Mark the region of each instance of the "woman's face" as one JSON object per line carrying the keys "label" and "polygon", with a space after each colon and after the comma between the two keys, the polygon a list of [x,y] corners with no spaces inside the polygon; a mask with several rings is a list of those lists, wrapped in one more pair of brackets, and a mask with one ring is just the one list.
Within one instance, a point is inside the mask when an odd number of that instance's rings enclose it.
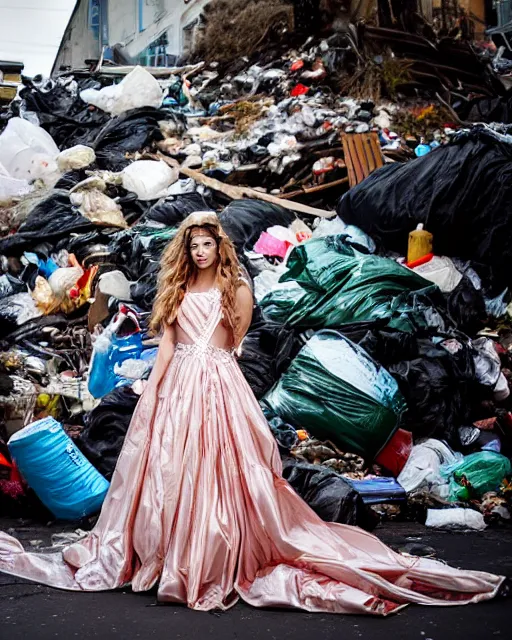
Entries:
{"label": "woman's face", "polygon": [[206,232],[193,235],[190,241],[190,254],[193,261],[198,269],[203,270],[210,268],[216,264],[218,252],[217,244],[214,238]]}

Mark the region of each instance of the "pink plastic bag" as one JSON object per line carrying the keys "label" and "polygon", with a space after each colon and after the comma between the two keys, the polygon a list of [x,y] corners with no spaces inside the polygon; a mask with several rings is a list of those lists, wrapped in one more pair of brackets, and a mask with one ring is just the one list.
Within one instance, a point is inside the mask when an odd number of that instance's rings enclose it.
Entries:
{"label": "pink plastic bag", "polygon": [[266,232],[262,232],[261,236],[254,247],[254,251],[263,255],[279,257],[284,259],[290,247],[293,246],[290,242],[280,240]]}

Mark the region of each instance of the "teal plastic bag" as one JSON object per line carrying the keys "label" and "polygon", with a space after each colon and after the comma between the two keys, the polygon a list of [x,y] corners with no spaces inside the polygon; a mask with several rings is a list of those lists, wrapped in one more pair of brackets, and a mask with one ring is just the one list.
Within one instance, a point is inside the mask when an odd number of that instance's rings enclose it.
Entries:
{"label": "teal plastic bag", "polygon": [[311,338],[292,363],[288,370],[262,401],[263,406],[285,422],[306,430],[313,436],[322,440],[330,440],[344,451],[356,453],[371,460],[377,455],[394,433],[400,416],[405,409],[405,401],[400,393],[396,382],[387,371],[371,359],[363,349],[335,331],[321,331]]}
{"label": "teal plastic bag", "polygon": [[453,501],[465,501],[481,498],[486,492],[497,490],[503,479],[512,472],[512,466],[510,460],[499,453],[488,451],[482,451],[467,456],[460,462],[441,468],[441,475],[446,478],[450,478],[449,495],[448,500]]}
{"label": "teal plastic bag", "polygon": [[[412,298],[411,293],[429,294],[438,290],[431,283],[412,271],[390,259],[361,253],[343,242],[344,236],[328,236],[309,241],[295,248],[288,259],[288,270],[280,279],[281,284],[266,295],[261,304],[265,315],[274,321],[303,328],[320,328],[339,327],[348,323],[387,319],[389,326],[410,332],[415,327],[408,315],[416,313],[420,317],[423,311],[430,304],[422,302],[418,296]],[[420,323],[427,324],[420,318]]]}

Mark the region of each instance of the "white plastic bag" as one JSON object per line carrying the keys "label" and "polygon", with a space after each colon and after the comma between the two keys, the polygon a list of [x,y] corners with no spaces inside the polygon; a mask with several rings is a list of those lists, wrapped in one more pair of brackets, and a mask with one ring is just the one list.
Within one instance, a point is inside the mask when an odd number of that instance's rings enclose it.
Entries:
{"label": "white plastic bag", "polygon": [[271,291],[273,287],[277,285],[281,276],[286,270],[286,266],[283,262],[281,268],[269,269],[264,270],[254,278],[254,294],[258,303]]}
{"label": "white plastic bag", "polygon": [[132,301],[131,290],[131,283],[121,271],[115,270],[104,273],[99,277],[98,286],[100,292],[108,296],[112,296],[123,301]]}
{"label": "white plastic bag", "polygon": [[36,306],[36,304],[30,293],[17,293],[1,300],[0,301],[0,316],[5,319],[6,318],[20,326],[33,319],[40,317],[42,313]]}
{"label": "white plastic bag", "polygon": [[442,477],[440,473],[440,466],[446,464],[453,464],[462,458],[462,454],[455,454],[441,441],[434,439],[427,439],[413,447],[409,457],[397,480],[407,493],[420,489],[425,489],[441,498],[445,498],[448,494],[448,480]]}
{"label": "white plastic bag", "polygon": [[274,237],[283,242],[287,242],[294,246],[298,244],[297,238],[295,233],[290,229],[281,225],[274,225],[266,229],[267,233]]}
{"label": "white plastic bag", "polygon": [[84,102],[91,104],[113,115],[119,115],[132,109],[150,106],[157,108],[162,105],[163,93],[158,81],[143,67],[137,66],[117,85],[105,87],[100,90],[88,89],[81,92],[80,97]]}
{"label": "white plastic bag", "polygon": [[496,385],[494,388],[494,400],[497,402],[502,402],[507,399],[510,395],[510,390],[507,379],[503,373],[501,372]]}
{"label": "white plastic bag", "polygon": [[48,281],[53,292],[58,299],[61,299],[72,289],[83,274],[83,269],[79,266],[70,266],[72,267],[60,268],[55,271],[49,276]]}
{"label": "white plastic bag", "polygon": [[96,157],[95,153],[93,149],[84,145],[77,145],[61,152],[57,158],[58,169],[63,173],[74,170],[77,170],[85,168],[89,166],[95,161]]}
{"label": "white plastic bag", "polygon": [[127,191],[134,192],[140,200],[155,200],[166,196],[168,188],[179,178],[179,171],[170,167],[162,161],[142,160],[134,162],[123,170],[122,175],[122,182],[123,186]]}
{"label": "white plastic bag", "polygon": [[487,527],[482,514],[472,509],[460,508],[450,508],[448,509],[427,509],[427,518],[425,523],[426,527],[453,530],[465,530],[469,529],[481,531]]}
{"label": "white plastic bag", "polygon": [[462,279],[463,275],[457,270],[450,258],[438,256],[434,256],[430,261],[413,269],[418,274],[437,285],[442,292],[448,293],[454,290],[458,285]]}
{"label": "white plastic bag", "polygon": [[16,117],[10,119],[5,129],[0,136],[0,163],[11,177],[20,180],[26,180],[30,182],[37,179],[43,180],[47,186],[53,186],[61,176],[57,166],[56,159],[59,153],[59,149],[51,137],[46,131],[26,120]]}
{"label": "white plastic bag", "polygon": [[20,197],[27,194],[32,191],[32,187],[27,180],[12,178],[4,167],[0,163],[0,201],[5,200],[3,201],[9,200],[14,197]]}

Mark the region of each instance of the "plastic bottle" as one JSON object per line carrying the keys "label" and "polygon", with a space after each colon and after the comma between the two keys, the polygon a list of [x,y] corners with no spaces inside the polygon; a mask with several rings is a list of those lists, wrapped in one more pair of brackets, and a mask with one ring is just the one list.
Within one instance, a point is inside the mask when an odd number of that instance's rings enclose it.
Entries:
{"label": "plastic bottle", "polygon": [[408,265],[432,252],[433,238],[432,234],[424,229],[424,225],[420,223],[415,230],[409,234],[407,261]]}

